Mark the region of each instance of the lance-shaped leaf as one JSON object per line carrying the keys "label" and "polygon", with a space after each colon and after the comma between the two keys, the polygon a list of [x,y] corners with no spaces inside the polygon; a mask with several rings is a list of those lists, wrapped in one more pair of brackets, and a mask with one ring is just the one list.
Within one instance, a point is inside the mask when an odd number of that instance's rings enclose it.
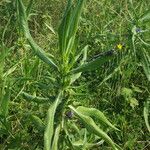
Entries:
{"label": "lance-shaped leaf", "polygon": [[23,6],[22,0],[18,0],[18,6],[19,18],[21,30],[22,30],[30,45],[35,54],[43,61],[49,65],[56,69],[58,69],[57,65],[48,57],[41,47],[39,47],[33,39],[30,33],[27,21],[27,17],[24,5]]}
{"label": "lance-shaped leaf", "polygon": [[42,97],[34,96],[33,96],[25,92],[22,92],[21,94],[25,99],[26,100],[30,102],[32,101],[38,103],[38,104],[43,103],[47,103],[51,101],[49,100],[51,99]]}
{"label": "lance-shaped leaf", "polygon": [[82,9],[84,5],[85,0],[79,0],[81,1],[77,1],[77,3],[74,9],[75,10],[73,10],[71,15],[72,15],[70,19],[71,19],[70,22],[69,26],[68,39],[69,39],[66,51],[67,56],[69,56],[69,55],[72,51],[73,45],[74,47],[75,38],[78,27],[79,22],[82,10]]}
{"label": "lance-shaped leaf", "polygon": [[60,52],[63,53],[64,53],[64,51],[66,47],[66,42],[68,41],[66,41],[68,36],[69,28],[70,21],[72,8],[72,0],[68,0],[67,6],[65,12],[61,23],[58,30],[59,38],[59,44]]}
{"label": "lance-shaped leaf", "polygon": [[145,103],[144,106],[144,110],[143,111],[145,123],[149,132],[150,132],[150,125],[148,119],[149,114],[150,112],[149,107],[150,109],[150,96]]}
{"label": "lance-shaped leaf", "polygon": [[76,110],[85,115],[93,118],[98,119],[96,120],[104,123],[112,128],[116,130],[120,130],[118,129],[113,125],[109,122],[105,115],[100,111],[94,108],[89,108],[81,106],[79,106],[79,108],[78,106]]}
{"label": "lance-shaped leaf", "polygon": [[73,7],[72,0],[68,0],[68,2],[65,13],[64,12],[64,16],[60,25],[59,28],[58,35],[59,33],[59,42],[60,52],[64,54],[64,53],[68,55],[69,55],[73,47],[75,41],[75,37],[77,30],[80,17],[81,13],[85,0],[81,0],[76,3],[75,7]]}
{"label": "lance-shaped leaf", "polygon": [[91,117],[87,116],[83,114],[73,107],[71,106],[68,107],[73,110],[77,116],[78,116],[89,132],[90,132],[104,139],[113,149],[114,150],[118,150],[118,147],[117,149],[116,145],[112,140],[103,130],[98,127]]}
{"label": "lance-shaped leaf", "polygon": [[84,65],[81,65],[78,67],[70,71],[70,75],[71,74],[82,72],[93,70],[100,68],[102,64],[103,64],[107,62],[113,58],[114,58],[115,54],[116,54],[115,51],[111,50],[111,51],[106,52],[99,55],[98,57],[91,61],[83,64]]}
{"label": "lance-shaped leaf", "polygon": [[[104,140],[102,140],[96,143],[86,143],[84,147],[87,149],[91,149],[95,147],[100,147],[100,144],[101,146],[104,142]],[[84,145],[83,144],[84,141],[80,140],[78,141],[73,142],[73,146],[78,148]]]}
{"label": "lance-shaped leaf", "polygon": [[[87,50],[88,46],[85,46],[82,52],[83,53],[83,57],[81,61],[80,62],[81,65],[84,64],[85,60],[86,62],[87,56]],[[71,80],[70,84],[71,84],[75,81],[81,76],[81,72],[74,74],[71,75]],[[77,56],[76,59],[78,59],[80,56]],[[80,55],[80,54],[79,53],[79,55]],[[77,58],[77,57],[78,57],[78,58]]]}
{"label": "lance-shaped leaf", "polygon": [[58,150],[58,143],[60,130],[61,129],[60,125],[58,125],[55,131],[55,134],[53,140],[52,146],[52,150]]}
{"label": "lance-shaped leaf", "polygon": [[54,102],[50,107],[48,110],[47,118],[47,122],[45,131],[44,136],[44,149],[47,150],[53,150],[51,146],[52,146],[52,139],[54,131],[54,120],[55,114],[57,107],[59,104],[62,98],[62,91],[60,91],[58,95],[58,96]]}
{"label": "lance-shaped leaf", "polygon": [[9,69],[3,74],[3,78],[5,78],[10,75],[10,74],[16,70],[17,66],[17,64],[13,66]]}

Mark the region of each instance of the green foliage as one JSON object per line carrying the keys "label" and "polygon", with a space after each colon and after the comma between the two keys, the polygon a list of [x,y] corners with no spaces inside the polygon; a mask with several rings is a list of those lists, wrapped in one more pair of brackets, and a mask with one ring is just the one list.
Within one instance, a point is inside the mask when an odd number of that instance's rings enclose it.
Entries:
{"label": "green foliage", "polygon": [[150,101],[149,97],[145,103],[143,114],[144,114],[145,123],[149,132],[150,132],[150,127],[148,119],[149,113]]}
{"label": "green foliage", "polygon": [[84,64],[75,69],[70,72],[73,73],[74,73],[74,74],[79,72],[83,72],[91,70],[94,70],[98,68],[106,62],[107,62],[112,58],[113,58],[115,52],[112,51],[112,53],[111,51],[109,55],[109,53],[103,54],[94,60]]}
{"label": "green foliage", "polygon": [[79,112],[83,114],[91,117],[94,118],[99,121],[107,125],[116,130],[119,130],[111,124],[106,117],[102,112],[94,108],[88,108],[81,106],[80,105],[77,109]]}
{"label": "green foliage", "polygon": [[[85,125],[85,126],[89,132],[96,134],[96,135],[101,137],[107,142],[109,143],[107,144],[110,144],[114,150],[118,150],[116,146],[115,145],[115,144],[108,135],[97,126],[91,117],[89,117],[91,113],[91,111],[88,111],[88,116],[86,112],[85,114],[86,109],[84,112],[84,110],[82,111],[80,106],[79,110],[80,109],[79,111],[74,108],[75,107],[69,106],[76,114],[81,120]],[[103,120],[104,118],[104,116],[97,117],[100,119]],[[106,119],[105,122],[106,124]]]}
{"label": "green foliage", "polygon": [[54,131],[54,119],[57,107],[59,104],[62,98],[62,90],[58,95],[58,96],[55,101],[50,107],[48,111],[47,119],[47,123],[44,135],[44,142],[45,150],[51,150],[53,146],[54,147],[57,147],[57,137],[58,139],[57,135],[58,129],[56,129],[56,138],[55,136],[53,145],[51,145],[52,141],[52,139]]}
{"label": "green foliage", "polygon": [[[120,149],[149,149],[149,98],[149,79],[150,75],[149,30],[150,26],[149,21],[149,5],[148,0],[142,1],[116,1],[116,3],[112,0],[108,1],[70,0],[66,1],[52,0],[35,1],[31,0],[2,0],[0,3],[0,105],[0,149],[32,149],[61,150]],[[66,5],[64,15],[61,14]],[[63,16],[60,23],[58,19]],[[118,127],[117,129],[114,124]]]}
{"label": "green foliage", "polygon": [[27,22],[27,17],[26,12],[21,0],[18,0],[18,7],[19,15],[19,19],[21,26],[21,28],[30,45],[32,49],[38,57],[46,63],[55,68],[56,70],[57,68],[57,66],[45,53],[34,41],[31,35],[30,34],[30,33]]}

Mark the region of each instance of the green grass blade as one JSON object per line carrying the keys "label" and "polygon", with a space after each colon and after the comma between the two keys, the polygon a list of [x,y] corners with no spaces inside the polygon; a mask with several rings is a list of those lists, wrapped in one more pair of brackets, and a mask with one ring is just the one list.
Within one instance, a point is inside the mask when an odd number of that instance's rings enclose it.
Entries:
{"label": "green grass blade", "polygon": [[143,22],[144,21],[145,22],[150,20],[150,10],[146,11],[140,18],[139,21]]}
{"label": "green grass blade", "polygon": [[144,106],[144,110],[143,111],[145,123],[149,132],[150,132],[150,125],[148,119],[149,114],[150,112],[149,107],[150,109],[150,96],[145,103]]}
{"label": "green grass blade", "polygon": [[17,65],[12,66],[10,69],[9,69],[3,74],[3,78],[5,78],[15,71],[17,67]]}
{"label": "green grass blade", "polygon": [[149,82],[150,80],[150,56],[148,52],[144,49],[142,49],[141,52],[142,59],[141,60],[143,69],[148,80]]}
{"label": "green grass blade", "polygon": [[10,95],[10,89],[9,84],[6,89],[5,94],[2,99],[1,104],[1,115],[5,116],[5,118],[8,114],[9,105]]}
{"label": "green grass blade", "polygon": [[89,108],[81,106],[79,106],[79,108],[78,106],[76,110],[83,114],[84,115],[94,118],[98,121],[105,123],[107,125],[112,128],[116,130],[120,130],[118,129],[113,125],[109,122],[105,115],[100,111],[94,108]]}
{"label": "green grass blade", "polygon": [[51,146],[52,142],[52,139],[54,131],[54,118],[57,106],[58,106],[62,98],[62,93],[61,91],[58,95],[58,96],[54,102],[50,107],[48,110],[47,119],[47,123],[44,135],[44,149],[47,150],[52,150]]}
{"label": "green grass blade", "polygon": [[26,14],[28,18],[29,16],[32,8],[33,2],[35,0],[30,0],[26,9]]}
{"label": "green grass blade", "polygon": [[61,129],[60,125],[58,125],[55,131],[55,134],[53,140],[52,146],[52,150],[58,150],[58,143],[60,130]]}
{"label": "green grass blade", "polygon": [[[82,54],[86,54],[89,46],[87,45],[79,52],[79,54],[75,57],[75,61],[77,61]],[[87,58],[83,60],[86,61]],[[86,56],[87,57],[87,56]]]}
{"label": "green grass blade", "polygon": [[113,149],[114,150],[118,150],[115,145],[115,144],[109,136],[102,130],[96,125],[92,118],[81,113],[76,109],[74,107],[70,106],[68,107],[73,110],[75,113],[81,120],[89,132],[90,132],[104,139]]}
{"label": "green grass blade", "polygon": [[3,78],[4,62],[6,57],[7,57],[9,50],[8,48],[3,45],[0,45],[0,78]]}
{"label": "green grass blade", "polygon": [[115,54],[115,52],[113,51],[109,51],[105,53],[104,53],[97,58],[89,62],[85,63],[77,68],[72,70],[71,72],[70,70],[70,74],[72,74],[82,72],[93,70],[100,68],[101,65],[107,62],[113,58],[114,58]]}
{"label": "green grass blade", "polygon": [[48,57],[41,47],[39,47],[33,39],[30,33],[27,21],[27,17],[24,5],[23,6],[22,0],[18,0],[18,7],[19,15],[19,19],[21,26],[21,28],[31,47],[35,54],[43,61],[54,68],[54,69],[58,69],[57,65]]}

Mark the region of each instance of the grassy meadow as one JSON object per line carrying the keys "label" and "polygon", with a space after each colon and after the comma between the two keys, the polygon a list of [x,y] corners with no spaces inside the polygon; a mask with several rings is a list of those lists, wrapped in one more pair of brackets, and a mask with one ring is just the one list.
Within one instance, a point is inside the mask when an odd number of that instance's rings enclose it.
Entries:
{"label": "grassy meadow", "polygon": [[150,4],[149,0],[0,0],[0,150],[149,150],[150,148],[150,77]]}

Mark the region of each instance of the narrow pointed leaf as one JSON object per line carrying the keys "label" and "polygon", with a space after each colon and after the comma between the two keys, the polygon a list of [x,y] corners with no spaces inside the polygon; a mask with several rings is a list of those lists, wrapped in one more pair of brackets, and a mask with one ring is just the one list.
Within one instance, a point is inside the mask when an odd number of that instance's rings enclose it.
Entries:
{"label": "narrow pointed leaf", "polygon": [[116,130],[118,130],[115,126],[110,123],[104,114],[100,111],[94,108],[89,108],[81,106],[80,105],[77,109],[77,111],[78,111],[83,114],[90,117],[97,119],[97,120],[106,124],[112,128]]}
{"label": "narrow pointed leaf", "polygon": [[149,109],[150,107],[150,96],[145,103],[143,112],[144,116],[145,123],[148,130],[150,133],[150,125],[148,119],[150,111]]}
{"label": "narrow pointed leaf", "polygon": [[79,66],[78,68],[74,69],[71,71],[70,70],[70,74],[72,74],[82,72],[93,70],[100,68],[102,64],[106,63],[107,62],[113,58],[114,58],[115,54],[115,52],[113,51],[109,51],[107,52],[102,54],[101,53],[99,57],[89,62],[85,63],[84,64]]}
{"label": "narrow pointed leaf", "polygon": [[49,65],[56,69],[58,69],[57,65],[47,56],[43,49],[36,44],[31,35],[29,29],[27,21],[27,17],[24,5],[23,6],[22,0],[18,0],[18,4],[19,18],[20,23],[21,27],[21,28],[31,47],[35,54],[43,61]]}
{"label": "narrow pointed leaf", "polygon": [[[82,54],[86,54],[87,55],[87,51],[89,46],[87,45],[86,45],[75,58],[75,61],[77,61]],[[86,61],[87,57],[86,55],[86,59],[83,60]]]}
{"label": "narrow pointed leaf", "polygon": [[61,54],[63,54],[66,48],[66,42],[68,35],[70,22],[72,7],[72,0],[68,0],[67,6],[65,12],[61,23],[58,30],[59,40],[59,46]]}
{"label": "narrow pointed leaf", "polygon": [[5,94],[2,99],[1,104],[1,115],[5,116],[5,118],[8,114],[9,105],[10,95],[10,89],[9,84],[6,89]]}
{"label": "narrow pointed leaf", "polygon": [[74,45],[75,38],[78,27],[79,22],[81,14],[84,4],[85,0],[82,0],[78,1],[72,13],[72,15],[70,23],[69,34],[68,32],[69,35],[68,36],[69,40],[71,37],[73,40],[71,44],[72,44],[69,49],[69,51],[67,48],[66,54],[69,55],[71,53],[73,45]]}
{"label": "narrow pointed leaf", "polygon": [[73,107],[71,106],[68,107],[73,110],[77,116],[78,116],[85,126],[89,132],[90,132],[104,139],[113,149],[114,150],[118,150],[115,145],[115,144],[109,136],[102,130],[96,125],[92,118],[81,113]]}
{"label": "narrow pointed leaf", "polygon": [[25,99],[26,100],[30,102],[32,101],[38,103],[38,104],[43,103],[47,103],[51,101],[49,100],[51,99],[42,97],[34,96],[33,96],[25,92],[22,92],[21,94]]}
{"label": "narrow pointed leaf", "polygon": [[84,2],[86,1],[84,0],[77,1],[77,2],[74,8],[73,7],[72,0],[68,0],[68,2],[65,13],[64,12],[64,16],[60,25],[59,28],[58,35],[59,33],[59,45],[61,53],[62,53],[68,56],[71,52],[74,45],[76,32],[77,32],[78,25],[80,17]]}
{"label": "narrow pointed leaf", "polygon": [[141,53],[142,59],[141,60],[143,69],[148,80],[149,82],[150,80],[150,56],[148,52],[146,50],[142,49]]}
{"label": "narrow pointed leaf", "polygon": [[[87,50],[88,46],[87,46],[83,49],[82,54],[83,52],[83,57],[81,61],[80,62],[81,65],[84,64],[85,60],[86,62],[87,56]],[[77,80],[81,75],[81,72],[73,74],[71,76],[71,84]]]}
{"label": "narrow pointed leaf", "polygon": [[15,65],[9,69],[3,74],[3,78],[7,77],[9,75],[16,70],[17,66],[18,65]]}
{"label": "narrow pointed leaf", "polygon": [[48,110],[47,118],[47,122],[45,131],[44,136],[44,149],[47,150],[52,150],[51,145],[52,147],[51,143],[52,145],[52,139],[54,132],[54,120],[55,114],[57,107],[59,104],[62,98],[62,93],[61,91],[58,95],[58,96],[54,102],[50,107]]}
{"label": "narrow pointed leaf", "polygon": [[84,5],[85,0],[82,0],[78,1],[76,6],[74,10],[72,18],[71,17],[70,30],[69,37],[75,36],[75,35],[77,31],[79,21],[81,14],[82,9]]}
{"label": "narrow pointed leaf", "polygon": [[58,147],[58,143],[60,130],[61,129],[60,125],[58,125],[55,131],[55,134],[53,140],[52,146],[52,150],[59,150]]}

